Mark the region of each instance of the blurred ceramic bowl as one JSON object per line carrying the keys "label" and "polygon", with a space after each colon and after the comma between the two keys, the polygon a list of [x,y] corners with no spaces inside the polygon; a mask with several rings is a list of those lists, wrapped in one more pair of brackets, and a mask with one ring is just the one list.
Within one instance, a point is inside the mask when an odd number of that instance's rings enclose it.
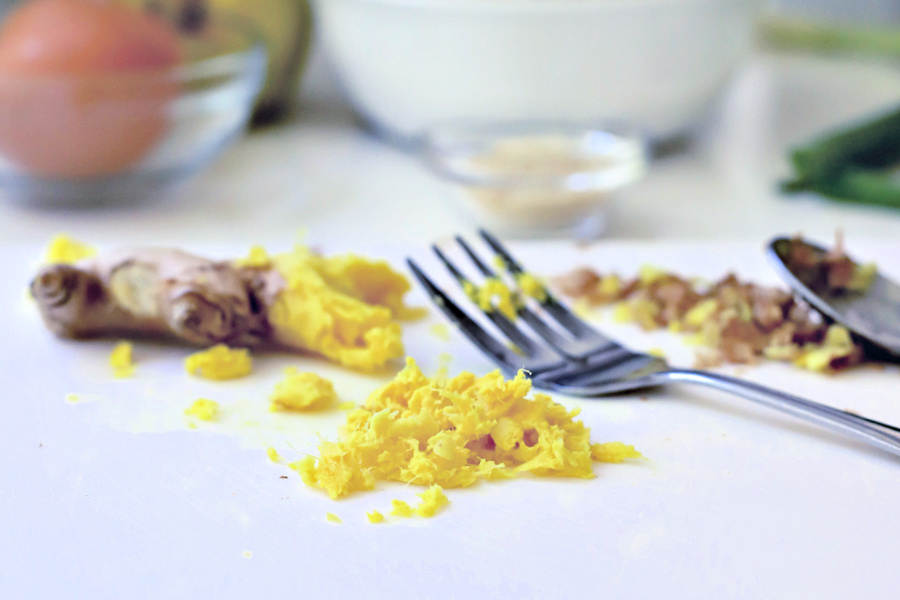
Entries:
{"label": "blurred ceramic bowl", "polygon": [[172,67],[83,74],[39,74],[0,72],[0,194],[14,202],[55,206],[109,205],[145,200],[193,174],[213,160],[245,128],[266,73],[266,49],[253,32],[225,15],[216,15],[209,37],[190,35],[181,39],[183,60]]}
{"label": "blurred ceramic bowl", "polygon": [[666,140],[687,132],[701,118],[752,46],[758,0],[316,0],[315,5],[323,46],[351,103],[369,125],[396,140],[414,143],[432,124],[456,119],[557,120],[592,122],[602,119],[617,119],[641,128],[650,140]]}

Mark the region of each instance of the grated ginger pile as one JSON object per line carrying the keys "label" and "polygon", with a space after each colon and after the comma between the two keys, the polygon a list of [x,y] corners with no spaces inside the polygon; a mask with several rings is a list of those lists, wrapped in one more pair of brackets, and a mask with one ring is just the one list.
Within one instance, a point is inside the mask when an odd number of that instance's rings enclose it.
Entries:
{"label": "grated ginger pile", "polygon": [[402,299],[411,287],[409,281],[385,261],[373,260],[351,254],[336,256],[322,256],[303,246],[297,246],[290,252],[269,256],[261,247],[254,247],[247,258],[238,262],[238,266],[274,267],[285,279],[285,289],[280,292],[270,310],[269,317],[277,341],[288,346],[307,348],[347,367],[369,371],[380,369],[393,359],[403,356],[401,326],[395,319],[410,319],[421,315],[422,311],[407,307]]}
{"label": "grated ginger pile", "polygon": [[589,478],[593,477],[592,461],[620,462],[625,458],[642,456],[632,447],[621,443],[595,444],[590,443],[590,430],[574,418],[579,410],[570,411],[544,394],[536,393],[530,399],[531,383],[522,371],[513,380],[505,380],[498,370],[480,378],[466,371],[451,379],[426,377],[410,357],[407,364],[394,380],[371,394],[363,407],[349,413],[338,441],[326,441],[319,446],[319,457],[309,456],[290,464],[308,485],[322,488],[335,500],[356,491],[372,489],[376,481],[389,480],[448,488],[471,486],[480,479],[510,478],[522,473],[538,475]]}
{"label": "grated ginger pile", "polygon": [[696,366],[702,368],[727,363],[754,364],[763,358],[790,362],[799,367],[820,372],[829,372],[847,368],[861,362],[865,356],[861,346],[851,338],[848,330],[840,325],[830,324],[784,289],[742,282],[730,274],[708,285],[650,266],[644,266],[636,277],[624,279],[613,273],[601,274],[590,268],[577,269],[557,279],[556,284],[562,293],[589,306],[613,305],[613,317],[620,322],[634,322],[646,330],[665,328],[673,332],[690,334],[686,341],[700,347]]}

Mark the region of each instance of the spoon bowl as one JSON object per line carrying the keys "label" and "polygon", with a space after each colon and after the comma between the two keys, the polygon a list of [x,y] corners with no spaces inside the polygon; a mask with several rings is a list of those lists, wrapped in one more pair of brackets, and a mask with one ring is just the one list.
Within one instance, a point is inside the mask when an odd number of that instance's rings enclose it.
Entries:
{"label": "spoon bowl", "polygon": [[829,319],[845,327],[860,340],[867,352],[878,357],[900,360],[900,286],[876,271],[871,280],[863,288],[848,288],[830,289],[826,286],[813,286],[808,283],[801,267],[793,263],[791,256],[796,244],[801,244],[817,258],[823,259],[830,253],[827,249],[799,238],[778,237],[771,241],[767,248],[767,254],[779,276],[797,295]]}

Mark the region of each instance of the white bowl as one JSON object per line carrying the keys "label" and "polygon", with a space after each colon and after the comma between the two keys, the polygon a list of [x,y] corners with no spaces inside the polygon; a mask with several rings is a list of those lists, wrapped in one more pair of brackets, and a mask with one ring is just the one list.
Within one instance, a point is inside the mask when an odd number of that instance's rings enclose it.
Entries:
{"label": "white bowl", "polygon": [[517,121],[554,120],[582,122],[615,119],[639,128],[652,140],[668,139],[688,132],[710,105],[751,47],[758,4],[755,0],[315,0],[322,44],[353,107],[373,128],[402,141],[414,141],[436,123],[464,119]]}

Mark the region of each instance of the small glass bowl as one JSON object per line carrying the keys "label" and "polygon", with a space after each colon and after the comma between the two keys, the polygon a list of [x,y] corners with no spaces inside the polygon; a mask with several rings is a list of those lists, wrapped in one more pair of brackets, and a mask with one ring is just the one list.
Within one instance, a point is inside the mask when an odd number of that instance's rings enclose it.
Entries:
{"label": "small glass bowl", "polygon": [[[14,203],[55,207],[107,206],[144,201],[160,194],[162,190],[194,174],[210,162],[245,129],[266,74],[266,52],[264,43],[239,20],[216,15],[214,40],[187,36],[183,40],[185,60],[173,68],[91,75],[0,75],[0,195]],[[80,137],[85,143],[71,141]]]}
{"label": "small glass bowl", "polygon": [[624,126],[609,124],[597,127],[555,122],[530,122],[490,123],[466,122],[442,125],[431,129],[423,139],[423,152],[427,165],[444,182],[454,204],[463,206],[478,224],[507,235],[534,237],[555,236],[595,237],[603,232],[611,199],[616,191],[638,180],[645,172],[647,165],[647,149],[642,137]]}

